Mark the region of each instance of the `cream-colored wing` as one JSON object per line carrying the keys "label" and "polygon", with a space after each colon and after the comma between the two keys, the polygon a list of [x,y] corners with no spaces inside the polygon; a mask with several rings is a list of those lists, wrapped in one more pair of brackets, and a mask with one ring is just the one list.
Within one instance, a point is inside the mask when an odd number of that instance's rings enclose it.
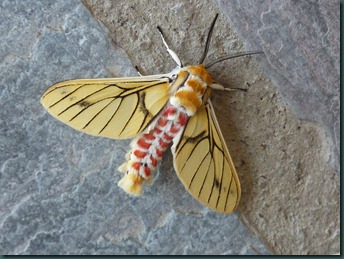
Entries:
{"label": "cream-colored wing", "polygon": [[41,98],[41,103],[51,115],[77,130],[93,135],[111,138],[129,138],[134,136],[143,131],[166,104],[170,96],[169,90],[170,84],[167,77],[144,76],[144,77],[121,78],[109,79],[83,79],[66,81],[55,84],[46,91]]}
{"label": "cream-colored wing", "polygon": [[238,205],[240,199],[241,193],[240,183],[234,166],[217,122],[210,100],[209,99],[207,105],[201,108],[196,115],[189,119],[178,144],[172,150],[174,157],[174,167],[179,178],[192,196],[203,204],[216,211],[222,213],[231,213]]}

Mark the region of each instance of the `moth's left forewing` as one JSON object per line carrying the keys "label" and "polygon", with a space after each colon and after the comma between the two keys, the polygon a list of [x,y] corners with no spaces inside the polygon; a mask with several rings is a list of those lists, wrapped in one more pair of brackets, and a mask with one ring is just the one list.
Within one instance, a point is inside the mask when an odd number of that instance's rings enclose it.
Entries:
{"label": "moth's left forewing", "polygon": [[221,213],[230,213],[237,207],[239,202],[241,193],[240,184],[236,171],[230,156],[223,137],[216,119],[210,99],[208,103],[199,110],[195,116],[190,117],[182,135],[179,137],[179,142],[174,145],[172,149],[174,157],[174,166],[178,176],[191,195],[199,201],[214,210]]}
{"label": "moth's left forewing", "polygon": [[70,80],[58,83],[47,90],[43,95],[41,99],[41,103],[51,115],[70,126],[78,130],[91,135],[113,138],[128,138],[133,137],[147,128],[154,121],[156,117],[166,104],[171,94],[170,91],[169,75],[146,76],[142,77],[102,79],[84,79]]}

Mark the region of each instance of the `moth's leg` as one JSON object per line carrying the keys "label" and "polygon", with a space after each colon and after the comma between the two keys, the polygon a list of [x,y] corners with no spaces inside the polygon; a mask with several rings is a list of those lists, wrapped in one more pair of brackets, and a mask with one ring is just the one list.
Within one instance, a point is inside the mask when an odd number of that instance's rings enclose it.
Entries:
{"label": "moth's leg", "polygon": [[136,69],[138,74],[140,75],[138,76],[144,76],[141,72],[138,66],[136,64],[135,66],[135,70]]}
{"label": "moth's leg", "polygon": [[236,90],[247,92],[247,89],[245,88],[226,88],[223,86],[219,84],[213,83],[215,84],[211,84],[210,87],[211,88],[216,90],[229,91],[238,91]]}
{"label": "moth's leg", "polygon": [[158,25],[157,28],[162,38],[164,44],[167,49],[168,52],[176,63],[177,63],[178,67],[182,68],[181,67],[183,66],[181,61],[180,59],[174,51],[170,49],[168,45],[165,40],[163,33],[160,27]]}

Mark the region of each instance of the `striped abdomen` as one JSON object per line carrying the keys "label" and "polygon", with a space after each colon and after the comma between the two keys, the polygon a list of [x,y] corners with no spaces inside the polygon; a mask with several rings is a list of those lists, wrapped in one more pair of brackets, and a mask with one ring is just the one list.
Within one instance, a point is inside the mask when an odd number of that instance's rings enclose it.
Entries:
{"label": "striped abdomen", "polygon": [[152,173],[156,172],[157,163],[161,160],[163,153],[169,146],[172,141],[183,129],[186,123],[188,117],[185,113],[180,111],[172,105],[167,105],[164,109],[159,118],[155,124],[154,128],[147,133],[140,135],[133,140],[131,144],[132,149],[127,153],[127,162],[120,166],[119,171],[127,174],[117,184],[127,192],[136,195],[140,195],[142,191],[142,182],[151,179]]}
{"label": "striped abdomen", "polygon": [[151,175],[156,169],[157,164],[162,157],[163,153],[169,146],[176,136],[182,132],[189,117],[195,115],[204,102],[204,96],[209,96],[210,92],[207,86],[212,83],[212,79],[205,69],[203,65],[185,67],[180,70],[171,86],[172,91],[175,91],[170,100],[155,123],[154,128],[147,133],[139,135],[131,144],[132,149],[127,154],[127,161],[119,167],[119,171],[125,173],[125,176],[119,181],[118,185],[128,193],[136,195],[140,195],[142,191],[142,182],[151,179]]}

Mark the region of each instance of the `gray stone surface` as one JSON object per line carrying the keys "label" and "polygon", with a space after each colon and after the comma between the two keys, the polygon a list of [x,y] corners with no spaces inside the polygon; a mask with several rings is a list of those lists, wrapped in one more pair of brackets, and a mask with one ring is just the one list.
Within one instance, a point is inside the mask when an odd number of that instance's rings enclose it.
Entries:
{"label": "gray stone surface", "polygon": [[259,60],[264,71],[271,79],[295,114],[301,119],[318,123],[325,131],[331,142],[331,149],[327,159],[332,167],[339,172],[340,129],[339,111],[340,49],[340,6],[340,2],[336,0],[328,1],[317,0],[311,1],[276,0],[272,1],[268,0],[236,0],[230,1],[218,0],[220,8],[244,41],[247,48],[255,47],[264,51],[266,57]]}
{"label": "gray stone surface", "polygon": [[[93,16],[79,1],[33,1],[29,3],[17,0],[0,2],[0,66],[2,73],[0,80],[0,167],[0,250],[1,254],[239,254],[269,253],[260,240],[264,241],[270,252],[278,254],[331,254],[339,251],[339,176],[332,168],[338,169],[336,157],[338,123],[336,125],[337,102],[338,58],[336,54],[338,10],[332,8],[338,3],[326,1],[254,1],[231,1],[219,3],[219,7],[212,1],[83,1]],[[204,42],[204,35],[214,14],[222,11],[215,29],[208,61],[229,52],[263,48],[267,55],[257,58],[264,70],[264,74],[253,58],[247,57],[217,64],[210,71],[216,80],[227,87],[248,87],[248,92],[213,93],[213,101],[222,130],[242,183],[242,199],[236,214],[226,216],[216,214],[203,207],[190,197],[177,178],[172,167],[171,155],[167,152],[160,168],[160,175],[152,186],[146,188],[141,198],[130,198],[115,185],[121,176],[115,170],[123,161],[130,141],[116,141],[92,137],[79,133],[50,117],[39,103],[40,96],[50,85],[63,79],[137,75],[132,64],[139,65],[145,74],[169,72],[175,65],[168,56],[154,27],[159,24],[166,33],[168,42],[185,62],[192,65],[199,59]],[[308,102],[301,103],[295,96],[295,92]],[[107,28],[97,23],[93,17],[102,20]],[[235,34],[237,29],[244,42]],[[313,107],[317,97],[319,106]],[[310,26],[309,17],[315,22]],[[319,48],[320,40],[324,48]]]}
{"label": "gray stone surface", "polygon": [[[262,242],[245,228],[236,214],[220,215],[205,208],[191,198],[173,173],[171,155],[167,154],[160,168],[160,174],[154,185],[146,189],[142,198],[133,198],[119,190],[116,184],[120,177],[116,170],[123,160],[130,141],[115,141],[88,136],[75,131],[49,116],[39,102],[40,95],[54,82],[72,78],[92,78],[109,76],[108,71],[118,76],[136,75],[125,51],[117,46],[129,41],[120,41],[121,33],[114,35],[116,41],[112,44],[106,29],[97,22],[79,1],[4,1],[0,3],[0,32],[2,36],[0,43],[0,67],[2,76],[0,80],[0,99],[2,106],[0,113],[0,190],[0,254],[246,254],[269,253]],[[145,71],[154,72],[162,67],[150,65]],[[156,27],[147,21],[145,32]],[[202,26],[201,35],[209,24],[207,20]],[[160,20],[166,29],[166,21]],[[186,27],[179,33],[187,33]]]}
{"label": "gray stone surface", "polygon": [[[246,87],[249,91],[226,93],[213,91],[212,99],[218,120],[239,175],[242,187],[242,198],[236,213],[249,229],[263,240],[271,252],[277,254],[332,254],[339,251],[340,229],[339,211],[340,191],[339,173],[329,166],[330,156],[334,150],[331,138],[327,138],[324,130],[325,126],[299,119],[286,99],[281,97],[279,85],[275,85],[266,76],[269,70],[263,72],[254,60],[264,61],[270,55],[268,51],[267,56],[239,58],[217,64],[209,70],[217,82],[227,87]],[[110,30],[115,43],[122,45],[133,64],[138,64],[144,73],[151,74],[169,71],[175,66],[174,62],[169,58],[158,34],[154,28],[157,24],[162,27],[171,46],[186,64],[195,64],[200,58],[205,41],[204,34],[215,14],[222,12],[226,15],[220,15],[213,34],[212,42],[207,60],[211,60],[228,53],[259,49],[259,44],[245,46],[225,16],[229,13],[212,1],[177,1],[133,0],[124,2],[105,0],[84,0],[94,17],[103,21]],[[166,174],[173,178],[174,173],[167,156],[159,180]],[[269,5],[265,5],[263,11],[273,10],[283,6],[280,1],[269,1]],[[314,69],[308,68],[304,75],[300,69],[301,84],[307,84],[307,74]],[[271,34],[271,41],[281,41],[283,35]],[[245,25],[246,12],[240,11],[236,21],[242,19]],[[304,1],[289,2],[291,10]],[[271,23],[279,25],[281,16],[276,15]],[[302,27],[307,14],[305,10],[298,26]],[[246,35],[246,43],[249,37],[255,38],[258,31]],[[173,185],[173,191],[180,186],[177,180]],[[326,100],[318,106],[325,107]],[[259,19],[251,21],[259,24]],[[251,10],[246,10],[249,17]],[[301,39],[298,44],[303,44]]]}
{"label": "gray stone surface", "polygon": [[[274,130],[272,137],[277,136],[278,140],[274,144],[280,147],[272,158],[276,160],[276,173],[270,175],[268,171],[261,170],[263,179],[258,179],[257,184],[261,189],[258,193],[264,193],[264,201],[257,203],[258,219],[248,217],[252,227],[257,228],[260,235],[278,254],[322,254],[339,252],[339,177],[335,177],[325,165],[319,166],[318,161],[326,161],[339,174],[340,130],[339,101],[340,93],[340,69],[339,65],[340,53],[340,1],[335,1],[251,0],[216,0],[233,29],[237,31],[244,43],[246,49],[262,49],[265,53],[264,57],[257,57],[264,72],[273,82],[282,98],[295,115],[304,122],[313,122],[318,132],[325,132],[317,136],[309,130],[302,139],[298,137],[307,123],[297,126],[299,132],[290,130],[291,120],[285,118],[279,110],[274,128],[278,128],[278,120],[285,121],[283,127],[288,129],[281,136]],[[288,163],[295,164],[286,171],[279,165]],[[268,148],[271,143],[268,137],[264,144],[264,149]],[[273,110],[268,110],[267,115],[273,120]],[[324,139],[317,144],[309,139]],[[275,216],[268,211],[275,208]],[[285,154],[282,156],[277,155],[281,150]],[[324,200],[323,195],[328,196]]]}

